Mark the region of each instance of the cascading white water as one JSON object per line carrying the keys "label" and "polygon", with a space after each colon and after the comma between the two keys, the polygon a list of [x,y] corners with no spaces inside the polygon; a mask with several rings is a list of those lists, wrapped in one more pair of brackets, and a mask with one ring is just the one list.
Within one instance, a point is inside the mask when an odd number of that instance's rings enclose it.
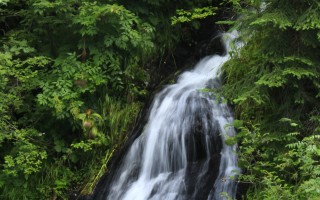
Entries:
{"label": "cascading white water", "polygon": [[[124,158],[120,167],[114,176],[106,198],[110,200],[140,200],[151,199],[155,200],[192,199],[225,199],[226,194],[230,197],[235,198],[236,182],[230,177],[235,175],[234,171],[238,170],[234,146],[225,145],[224,141],[227,136],[234,136],[235,132],[233,128],[225,126],[233,122],[232,115],[227,106],[214,98],[212,94],[200,90],[204,88],[215,88],[220,87],[219,78],[220,67],[229,59],[229,54],[222,56],[217,55],[205,58],[198,63],[192,71],[184,72],[179,78],[178,83],[168,86],[155,97],[147,122],[142,133],[134,142]],[[225,42],[228,43],[235,34],[226,34]],[[226,45],[227,50],[231,49]]]}

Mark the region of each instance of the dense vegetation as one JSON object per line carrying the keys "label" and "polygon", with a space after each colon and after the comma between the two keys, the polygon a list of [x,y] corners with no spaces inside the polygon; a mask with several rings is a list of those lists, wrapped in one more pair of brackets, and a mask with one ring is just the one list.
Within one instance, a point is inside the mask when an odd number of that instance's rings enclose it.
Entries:
{"label": "dense vegetation", "polygon": [[251,199],[319,199],[320,195],[319,185],[320,181],[320,84],[320,2],[316,0],[274,0],[258,1],[230,1],[238,13],[241,13],[239,19],[232,23],[235,29],[240,31],[240,40],[244,42],[244,47],[233,52],[232,58],[224,67],[225,74],[223,92],[225,96],[234,106],[237,119],[235,125],[239,131],[237,137],[228,139],[230,143],[239,141],[239,162],[244,174],[240,176],[240,182],[246,183],[251,187],[247,196]]}
{"label": "dense vegetation", "polygon": [[[71,192],[82,190],[82,195],[91,192],[95,182],[106,171],[105,164],[116,148],[127,139],[125,133],[133,122],[147,93],[146,87],[150,81],[150,66],[157,66],[161,56],[172,50],[182,37],[181,24],[185,20],[193,22],[191,28],[196,26],[195,20],[214,14],[211,7],[202,8],[202,2],[158,0],[131,1],[51,0],[0,0],[0,75],[0,199],[45,199],[68,198]],[[189,16],[194,7],[198,6],[193,15]],[[170,18],[176,14],[173,26]],[[203,5],[210,6],[210,0]],[[176,9],[181,11],[177,16]],[[189,11],[183,12],[183,8]]]}
{"label": "dense vegetation", "polygon": [[[199,27],[199,20],[215,14],[218,8],[212,7],[214,1],[194,1],[144,0],[138,1],[95,0],[0,0],[0,188],[0,199],[67,199],[72,192],[90,193],[99,177],[107,170],[105,164],[116,150],[127,138],[126,132],[132,125],[139,110],[148,93],[146,89],[149,84],[153,66],[160,66],[162,57],[173,50],[179,42],[190,39],[188,32]],[[237,119],[234,125],[238,130],[236,138],[229,138],[227,142],[231,144],[238,142],[239,149],[239,164],[244,171],[238,181],[249,187],[248,192],[241,194],[250,199],[317,199],[320,195],[319,187],[320,183],[320,81],[320,4],[318,0],[225,0],[221,6],[231,8],[223,11],[236,19],[220,22],[240,31],[240,39],[244,44],[244,48],[232,50],[232,58],[224,67],[224,85],[220,92],[233,107]]]}

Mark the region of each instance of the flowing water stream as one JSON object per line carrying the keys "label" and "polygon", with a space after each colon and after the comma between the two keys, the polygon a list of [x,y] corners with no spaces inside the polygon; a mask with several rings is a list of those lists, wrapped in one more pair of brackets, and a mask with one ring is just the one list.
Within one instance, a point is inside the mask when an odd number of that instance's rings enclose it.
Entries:
{"label": "flowing water stream", "polygon": [[[149,113],[148,121],[144,128],[142,133],[132,144],[113,178],[112,182],[104,199],[113,200],[145,200],[150,199],[154,200],[195,199],[226,199],[226,195],[235,198],[236,184],[232,177],[236,175],[234,170],[238,170],[234,146],[225,145],[224,140],[229,136],[234,136],[236,130],[225,125],[233,123],[232,114],[226,104],[216,99],[211,93],[200,91],[204,88],[215,88],[220,87],[220,67],[230,58],[229,53],[223,56],[215,55],[202,59],[193,70],[182,73],[176,84],[169,85],[156,95]],[[228,42],[236,36],[226,33],[223,37],[226,44],[226,50],[230,50]]]}

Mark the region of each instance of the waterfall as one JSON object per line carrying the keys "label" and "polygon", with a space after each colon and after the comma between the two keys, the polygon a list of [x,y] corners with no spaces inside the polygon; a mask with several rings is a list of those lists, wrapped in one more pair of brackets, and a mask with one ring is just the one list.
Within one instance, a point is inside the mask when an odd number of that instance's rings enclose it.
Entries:
{"label": "waterfall", "polygon": [[[216,55],[204,58],[196,65],[194,69],[181,74],[176,84],[169,85],[156,95],[149,112],[148,120],[141,135],[135,140],[122,160],[121,164],[115,173],[108,189],[103,199],[114,200],[143,200],[150,199],[154,200],[193,199],[224,199],[228,197],[235,198],[236,182],[232,177],[236,176],[237,166],[237,159],[235,154],[236,146],[229,146],[224,143],[226,137],[234,136],[235,130],[226,124],[232,124],[233,118],[228,106],[217,99],[209,92],[202,92],[203,88],[220,88],[220,68],[230,57],[227,52],[224,56]],[[234,33],[223,36],[227,51],[231,50],[228,43],[231,39],[236,37]]]}

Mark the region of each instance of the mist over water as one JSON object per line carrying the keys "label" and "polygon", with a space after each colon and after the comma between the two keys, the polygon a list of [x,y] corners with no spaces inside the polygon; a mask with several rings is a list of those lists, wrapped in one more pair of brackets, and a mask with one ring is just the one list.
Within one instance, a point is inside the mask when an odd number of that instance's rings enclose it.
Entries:
{"label": "mist over water", "polygon": [[[200,91],[204,88],[217,88],[221,86],[219,77],[221,66],[230,58],[229,53],[222,56],[216,55],[203,58],[191,71],[187,71],[181,74],[176,84],[170,85],[157,94],[150,109],[148,120],[141,135],[132,144],[115,174],[105,199],[112,200],[144,200],[148,199],[157,200],[212,199],[221,200],[227,196],[235,198],[236,184],[232,177],[236,175],[235,171],[238,170],[235,152],[235,146],[227,146],[224,142],[227,136],[234,136],[236,130],[225,125],[233,123],[233,118],[228,106],[215,99],[212,93]],[[236,37],[236,33],[223,35],[227,51],[231,50],[228,43]]]}

